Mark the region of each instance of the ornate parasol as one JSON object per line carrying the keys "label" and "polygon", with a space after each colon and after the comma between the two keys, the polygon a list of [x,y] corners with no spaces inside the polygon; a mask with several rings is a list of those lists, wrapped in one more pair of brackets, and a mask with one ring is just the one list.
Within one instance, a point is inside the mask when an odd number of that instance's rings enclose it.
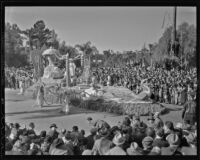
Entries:
{"label": "ornate parasol", "polygon": [[59,55],[59,51],[53,48],[48,48],[50,49],[46,49],[42,54],[43,56],[54,55]]}

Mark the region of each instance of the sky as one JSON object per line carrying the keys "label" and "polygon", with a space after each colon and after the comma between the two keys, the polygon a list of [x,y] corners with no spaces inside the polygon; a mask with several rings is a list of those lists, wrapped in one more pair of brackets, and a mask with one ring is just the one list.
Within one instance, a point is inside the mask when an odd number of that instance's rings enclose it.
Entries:
{"label": "sky", "polygon": [[[16,23],[21,30],[31,28],[36,21],[41,20],[45,22],[47,28],[54,29],[57,34],[60,42],[65,41],[67,45],[71,45],[82,44],[90,41],[96,46],[100,53],[104,50],[111,49],[115,51],[140,50],[146,43],[146,47],[150,43],[158,42],[165,28],[171,24],[173,19],[173,7],[5,7],[5,22],[9,22],[12,24]],[[187,22],[196,26],[196,7],[177,7],[177,26],[183,22]],[[164,27],[162,28],[164,16],[165,20]]]}

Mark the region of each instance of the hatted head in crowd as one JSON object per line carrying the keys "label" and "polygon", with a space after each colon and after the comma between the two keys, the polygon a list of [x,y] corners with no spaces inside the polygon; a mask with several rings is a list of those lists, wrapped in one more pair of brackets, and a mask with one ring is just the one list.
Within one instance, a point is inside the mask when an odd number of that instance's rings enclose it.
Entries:
{"label": "hatted head in crowd", "polygon": [[32,121],[29,125],[29,129],[34,130],[35,126],[35,125]]}
{"label": "hatted head in crowd", "polygon": [[170,146],[179,146],[180,142],[180,140],[177,134],[171,133],[173,134],[169,134],[166,138],[166,139],[168,142]]}
{"label": "hatted head in crowd", "polygon": [[159,138],[163,138],[165,133],[163,128],[161,128],[157,130],[156,133],[156,137]]}
{"label": "hatted head in crowd", "polygon": [[113,139],[113,143],[117,146],[122,146],[125,142],[126,139],[125,138],[119,131],[114,137]]}
{"label": "hatted head in crowd", "polygon": [[142,148],[140,148],[136,142],[133,142],[131,143],[129,148],[126,149],[128,150],[126,150],[128,155],[143,155],[143,151]]}
{"label": "hatted head in crowd", "polygon": [[73,132],[78,132],[79,128],[78,130],[78,126],[73,126],[72,129]]}
{"label": "hatted head in crowd", "polygon": [[91,123],[93,119],[90,117],[88,117],[87,120],[89,124]]}
{"label": "hatted head in crowd", "polygon": [[188,143],[191,147],[195,147],[194,146],[196,147],[197,142],[197,138],[195,134],[196,133],[189,132],[191,133],[187,136],[185,136]]}
{"label": "hatted head in crowd", "polygon": [[174,131],[174,127],[173,122],[169,121],[166,121],[164,125],[164,129],[165,133],[169,133],[173,131]]}
{"label": "hatted head in crowd", "polygon": [[149,154],[150,155],[161,155],[161,148],[160,148],[157,146],[153,147],[153,148]]}
{"label": "hatted head in crowd", "polygon": [[50,129],[52,130],[56,130],[57,128],[56,124],[54,123],[50,125]]}
{"label": "hatted head in crowd", "polygon": [[153,145],[153,138],[148,136],[146,137],[142,140],[143,149],[146,150],[151,150],[153,148],[152,143]]}
{"label": "hatted head in crowd", "polygon": [[124,117],[122,124],[126,126],[130,126],[131,122],[129,118],[128,117]]}
{"label": "hatted head in crowd", "polygon": [[40,132],[40,137],[45,138],[46,136],[46,131],[44,130]]}
{"label": "hatted head in crowd", "polygon": [[19,129],[21,126],[20,127],[19,123],[15,123],[14,126],[15,129]]}
{"label": "hatted head in crowd", "polygon": [[146,135],[150,137],[155,138],[155,130],[153,128],[149,127],[146,129]]}

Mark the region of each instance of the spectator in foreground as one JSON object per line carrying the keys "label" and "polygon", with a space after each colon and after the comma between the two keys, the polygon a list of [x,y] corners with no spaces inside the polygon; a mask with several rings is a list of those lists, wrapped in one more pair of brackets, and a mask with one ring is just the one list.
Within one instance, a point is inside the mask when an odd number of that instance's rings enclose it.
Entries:
{"label": "spectator in foreground", "polygon": [[107,152],[106,155],[126,155],[126,153],[123,149],[123,144],[124,144],[126,139],[125,138],[121,133],[117,133],[114,138],[113,141],[113,142],[115,145],[115,147],[114,147]]}
{"label": "spectator in foreground", "polygon": [[155,147],[156,146],[160,148],[164,147],[168,147],[169,145],[167,141],[165,140],[164,139],[164,129],[160,128],[160,129],[156,131],[156,136],[153,142],[153,146]]}
{"label": "spectator in foreground", "polygon": [[183,155],[197,155],[197,146],[196,148],[197,140],[196,135],[194,133],[190,133],[187,137],[186,135],[187,144],[188,142],[189,146],[186,146],[182,147],[181,151]]}
{"label": "spectator in foreground", "polygon": [[112,140],[111,142],[108,138],[110,134],[110,132],[107,128],[103,128],[101,129],[97,132],[98,138],[97,140],[96,138],[94,145],[92,149],[92,155],[105,155],[107,151],[111,148],[112,144]]}
{"label": "spectator in foreground", "polygon": [[148,136],[146,137],[142,140],[143,150],[143,155],[148,155],[151,151],[153,147],[152,143],[153,145],[153,138]]}
{"label": "spectator in foreground", "polygon": [[55,123],[54,123],[50,125],[50,130],[47,135],[49,135],[54,141],[57,137],[58,138],[59,133],[58,133],[56,129],[57,129],[57,127]]}
{"label": "spectator in foreground", "polygon": [[127,151],[126,149],[128,155],[143,155],[143,151],[142,148],[140,148],[136,142],[132,142],[129,148],[127,148]]}
{"label": "spectator in foreground", "polygon": [[182,155],[182,153],[181,153],[179,145],[180,145],[180,140],[177,134],[171,133],[173,134],[169,134],[166,138],[167,142],[168,140],[169,146],[170,147],[163,147],[161,150],[161,155]]}

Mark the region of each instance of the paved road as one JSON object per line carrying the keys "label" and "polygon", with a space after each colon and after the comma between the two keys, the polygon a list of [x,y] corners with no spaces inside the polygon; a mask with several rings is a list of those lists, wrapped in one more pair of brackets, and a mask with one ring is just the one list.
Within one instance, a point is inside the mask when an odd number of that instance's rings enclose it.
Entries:
{"label": "paved road", "polygon": [[[62,106],[45,106],[45,107],[41,109],[37,107],[32,107],[32,106],[35,102],[31,97],[31,93],[28,93],[24,96],[16,94],[20,91],[18,90],[5,89],[5,116],[6,122],[13,122],[13,123],[17,122],[24,125],[28,125],[30,122],[34,122],[36,126],[36,132],[39,132],[38,133],[42,130],[49,130],[49,127],[51,123],[56,123],[58,127],[58,131],[64,128],[68,130],[71,130],[74,125],[78,125],[79,129],[84,129],[86,132],[86,136],[89,132],[89,128],[90,129],[87,123],[86,118],[89,116],[93,117],[93,119],[103,119],[112,125],[116,125],[119,120],[120,122],[123,118],[123,116],[121,116],[113,114],[98,112],[91,111],[78,108],[72,108],[72,112],[68,115],[64,115],[60,113],[59,112]],[[170,109],[170,112],[167,114],[160,117],[165,121],[170,120],[176,123],[181,121],[181,111],[182,107],[181,106],[169,105],[164,105]],[[140,118],[144,121],[146,121],[147,117]]]}

